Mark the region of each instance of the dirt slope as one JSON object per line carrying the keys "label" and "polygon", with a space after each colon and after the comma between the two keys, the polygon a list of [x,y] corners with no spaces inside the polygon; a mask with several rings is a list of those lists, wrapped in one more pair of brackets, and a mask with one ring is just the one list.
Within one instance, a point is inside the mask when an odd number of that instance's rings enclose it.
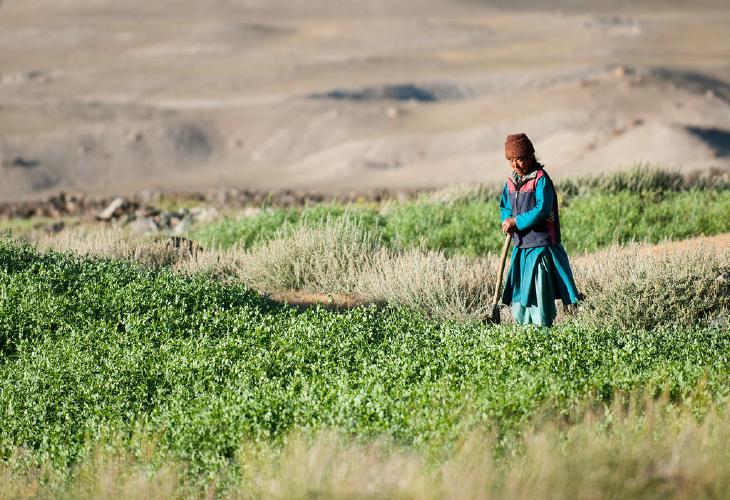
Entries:
{"label": "dirt slope", "polygon": [[336,191],[382,187],[434,186],[456,181],[492,181],[503,176],[507,169],[501,153],[504,135],[521,129],[534,138],[539,155],[555,177],[589,170],[623,168],[639,160],[688,170],[712,166],[730,169],[730,5],[725,2],[587,2],[400,0],[341,1],[225,0],[212,1],[6,0],[0,7],[0,199],[21,198],[63,189],[105,194],[144,189],[201,189],[228,186],[270,189],[301,188]]}

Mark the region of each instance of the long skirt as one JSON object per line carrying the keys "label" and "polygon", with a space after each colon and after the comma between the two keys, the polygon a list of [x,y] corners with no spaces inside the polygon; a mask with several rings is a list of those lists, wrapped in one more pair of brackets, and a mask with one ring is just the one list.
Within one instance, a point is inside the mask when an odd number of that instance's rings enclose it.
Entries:
{"label": "long skirt", "polygon": [[512,305],[512,311],[516,321],[521,324],[532,324],[550,327],[557,316],[555,301],[560,299],[564,305],[577,303],[579,295],[565,249],[560,245],[531,248],[514,248],[512,255],[511,262],[502,297],[503,304]]}

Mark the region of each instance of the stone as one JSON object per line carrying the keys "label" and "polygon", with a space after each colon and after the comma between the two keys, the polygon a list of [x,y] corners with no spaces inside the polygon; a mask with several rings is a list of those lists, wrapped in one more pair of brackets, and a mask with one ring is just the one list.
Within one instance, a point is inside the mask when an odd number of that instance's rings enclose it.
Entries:
{"label": "stone", "polygon": [[168,211],[163,211],[156,217],[157,223],[158,223],[160,227],[166,227],[170,226],[170,222],[173,217],[173,213]]}
{"label": "stone", "polygon": [[176,235],[181,235],[187,233],[192,227],[195,221],[192,216],[188,216],[184,218],[179,222],[175,225],[172,232]]}
{"label": "stone", "polygon": [[60,232],[65,228],[65,224],[64,221],[59,221],[48,225],[44,227],[45,232],[51,235],[56,234]]}
{"label": "stone", "polygon": [[134,233],[138,235],[143,235],[152,234],[158,232],[159,228],[153,219],[149,217],[140,217],[133,220],[129,225],[130,230]]}
{"label": "stone", "polygon": [[123,198],[119,197],[113,200],[108,206],[97,215],[98,220],[111,220],[124,205],[125,201]]}
{"label": "stone", "polygon": [[135,211],[135,217],[149,217],[157,215],[160,213],[160,210],[150,206],[146,205],[139,208]]}
{"label": "stone", "polygon": [[200,222],[204,223],[211,222],[219,216],[219,211],[214,207],[196,207],[190,210],[190,216],[194,222]]}

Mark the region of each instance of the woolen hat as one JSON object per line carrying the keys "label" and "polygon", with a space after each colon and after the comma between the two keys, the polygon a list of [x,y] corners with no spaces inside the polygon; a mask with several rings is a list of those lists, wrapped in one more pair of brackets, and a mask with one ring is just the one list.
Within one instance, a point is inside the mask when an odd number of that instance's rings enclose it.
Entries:
{"label": "woolen hat", "polygon": [[509,159],[519,157],[527,157],[533,155],[535,151],[532,143],[525,133],[518,133],[516,134],[512,134],[507,136],[505,144],[505,157]]}

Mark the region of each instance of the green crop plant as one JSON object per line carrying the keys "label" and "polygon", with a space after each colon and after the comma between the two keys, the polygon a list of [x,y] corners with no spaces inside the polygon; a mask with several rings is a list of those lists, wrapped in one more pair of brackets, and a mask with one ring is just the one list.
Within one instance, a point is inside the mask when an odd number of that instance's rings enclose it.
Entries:
{"label": "green crop plant", "polygon": [[331,203],[301,209],[265,208],[251,215],[237,217],[231,215],[202,226],[193,231],[190,236],[207,247],[218,248],[228,248],[234,246],[248,248],[258,243],[280,236],[283,232],[296,230],[297,227],[319,227],[337,219],[344,219],[369,231],[378,230],[382,224],[382,220],[377,211],[373,209],[362,207],[347,207]]}
{"label": "green crop plant", "polygon": [[225,469],[234,460],[242,442],[277,443],[293,432],[312,434],[329,428],[365,438],[383,435],[432,456],[443,456],[463,434],[477,428],[492,429],[503,453],[512,453],[516,435],[545,405],[566,416],[587,399],[606,403],[618,392],[641,390],[651,395],[667,391],[672,401],[700,409],[727,399],[730,386],[730,330],[709,326],[660,327],[653,330],[600,328],[572,321],[546,332],[507,325],[496,327],[475,322],[433,321],[404,308],[359,307],[342,313],[313,309],[302,312],[272,302],[239,284],[224,284],[200,275],[177,275],[167,268],[151,269],[129,262],[39,251],[6,239],[0,245],[0,435],[0,456],[7,461],[20,449],[28,450],[28,461],[62,468],[88,456],[88,446],[108,435],[133,436],[141,433],[155,436],[158,459],[184,462],[193,476]]}
{"label": "green crop plant", "polygon": [[[569,252],[585,252],[636,241],[655,243],[667,239],[679,239],[702,235],[712,235],[730,231],[730,184],[723,178],[700,176],[689,179],[676,173],[644,168],[638,168],[624,172],[561,181],[556,187],[560,202],[564,245]],[[191,236],[208,246],[229,248],[234,245],[246,248],[280,236],[282,228],[320,227],[330,220],[342,218],[361,227],[391,250],[417,248],[442,252],[448,255],[481,256],[498,253],[501,243],[498,203],[500,189],[477,186],[472,188],[443,190],[402,203],[390,202],[379,208],[357,206],[347,207],[332,204],[303,209],[270,209],[246,218],[226,218],[198,228]]]}
{"label": "green crop plant", "polygon": [[100,440],[90,453],[65,473],[48,468],[45,463],[34,466],[25,465],[22,451],[0,465],[0,497],[9,498],[219,498],[417,498],[430,499],[453,498],[515,499],[550,498],[722,498],[730,488],[730,411],[712,407],[698,419],[688,408],[675,408],[664,398],[617,397],[608,405],[577,415],[574,422],[564,418],[542,419],[524,431],[517,456],[497,458],[492,452],[496,444],[494,435],[477,431],[461,437],[447,460],[433,461],[414,450],[386,439],[366,440],[331,431],[309,436],[294,432],[279,443],[241,443],[235,458],[216,473],[199,480],[186,474],[186,463],[168,458],[160,463],[155,460],[154,437],[136,435],[133,451],[125,450],[116,440]]}

